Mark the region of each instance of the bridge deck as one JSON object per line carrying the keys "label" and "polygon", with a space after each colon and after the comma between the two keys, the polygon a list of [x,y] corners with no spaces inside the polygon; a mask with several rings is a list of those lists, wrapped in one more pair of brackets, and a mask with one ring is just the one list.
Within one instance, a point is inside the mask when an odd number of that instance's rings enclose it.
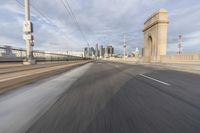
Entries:
{"label": "bridge deck", "polygon": [[163,132],[176,133],[199,133],[200,129],[200,91],[199,87],[200,75],[159,68],[147,67],[143,65],[131,65],[116,63],[98,61],[67,71],[59,75],[35,82],[19,88],[13,91],[0,95],[0,132],[5,133],[65,133],[159,133]]}

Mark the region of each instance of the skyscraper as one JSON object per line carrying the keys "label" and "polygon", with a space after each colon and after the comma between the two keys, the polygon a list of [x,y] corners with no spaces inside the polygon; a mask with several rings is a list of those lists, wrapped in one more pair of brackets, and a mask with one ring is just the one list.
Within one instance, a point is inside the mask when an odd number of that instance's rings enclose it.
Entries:
{"label": "skyscraper", "polygon": [[110,57],[114,54],[114,47],[113,49],[112,45],[108,45],[110,46],[107,46],[107,56]]}
{"label": "skyscraper", "polygon": [[85,47],[83,51],[84,51],[84,57],[88,57],[89,53],[88,47]]}
{"label": "skyscraper", "polygon": [[104,49],[102,44],[100,47],[100,56],[99,54],[100,58],[102,58],[104,57]]}
{"label": "skyscraper", "polygon": [[99,54],[98,43],[96,44],[95,55],[97,57],[99,57]]}

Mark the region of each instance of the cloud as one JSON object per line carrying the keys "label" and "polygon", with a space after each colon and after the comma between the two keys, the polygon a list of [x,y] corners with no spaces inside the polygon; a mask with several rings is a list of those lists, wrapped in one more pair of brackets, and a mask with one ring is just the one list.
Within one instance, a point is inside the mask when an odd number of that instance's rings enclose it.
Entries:
{"label": "cloud", "polygon": [[[111,42],[116,48],[115,52],[123,52],[123,33],[125,33],[128,41],[128,47],[129,51],[136,47],[143,48],[143,35],[142,30],[144,21],[154,12],[160,8],[165,8],[169,10],[169,16],[170,20],[168,42],[168,51],[176,51],[176,46],[178,35],[182,33],[184,40],[185,50],[188,51],[200,50],[199,40],[200,22],[198,19],[200,18],[200,4],[195,0],[184,0],[180,1],[168,0],[98,0],[89,0],[85,1],[81,0],[68,0],[70,6],[78,21],[78,27],[75,21],[71,16],[71,15],[63,6],[62,2],[67,0],[56,0],[52,1],[46,0],[38,1],[31,0],[31,5],[32,19],[34,23],[35,48],[40,49],[45,49],[52,50],[50,49],[75,50],[80,50],[87,45],[87,43],[83,36],[86,37],[91,46],[95,46],[96,42],[105,46]],[[1,31],[0,42],[6,42],[13,43],[12,46],[25,47],[24,42],[22,39],[22,34],[23,8],[19,6],[15,0],[1,0],[0,5],[0,23]],[[79,27],[83,32],[81,34]],[[23,0],[18,1],[23,2]]]}

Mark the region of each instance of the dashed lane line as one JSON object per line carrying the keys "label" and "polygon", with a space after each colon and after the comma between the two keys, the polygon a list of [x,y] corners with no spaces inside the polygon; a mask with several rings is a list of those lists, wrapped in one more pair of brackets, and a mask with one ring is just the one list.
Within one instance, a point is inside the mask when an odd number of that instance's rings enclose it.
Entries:
{"label": "dashed lane line", "polygon": [[139,75],[145,78],[152,80],[165,85],[167,86],[171,86],[171,84],[167,83],[157,79],[147,76],[143,74],[141,74]]}

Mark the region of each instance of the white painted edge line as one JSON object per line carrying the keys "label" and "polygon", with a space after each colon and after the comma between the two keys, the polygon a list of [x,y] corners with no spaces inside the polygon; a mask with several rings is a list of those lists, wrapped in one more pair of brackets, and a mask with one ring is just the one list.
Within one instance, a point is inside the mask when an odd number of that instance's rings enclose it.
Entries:
{"label": "white painted edge line", "polygon": [[148,76],[142,74],[138,74],[141,76],[154,81],[158,82],[167,86],[171,86],[171,84],[167,83],[162,81]]}

